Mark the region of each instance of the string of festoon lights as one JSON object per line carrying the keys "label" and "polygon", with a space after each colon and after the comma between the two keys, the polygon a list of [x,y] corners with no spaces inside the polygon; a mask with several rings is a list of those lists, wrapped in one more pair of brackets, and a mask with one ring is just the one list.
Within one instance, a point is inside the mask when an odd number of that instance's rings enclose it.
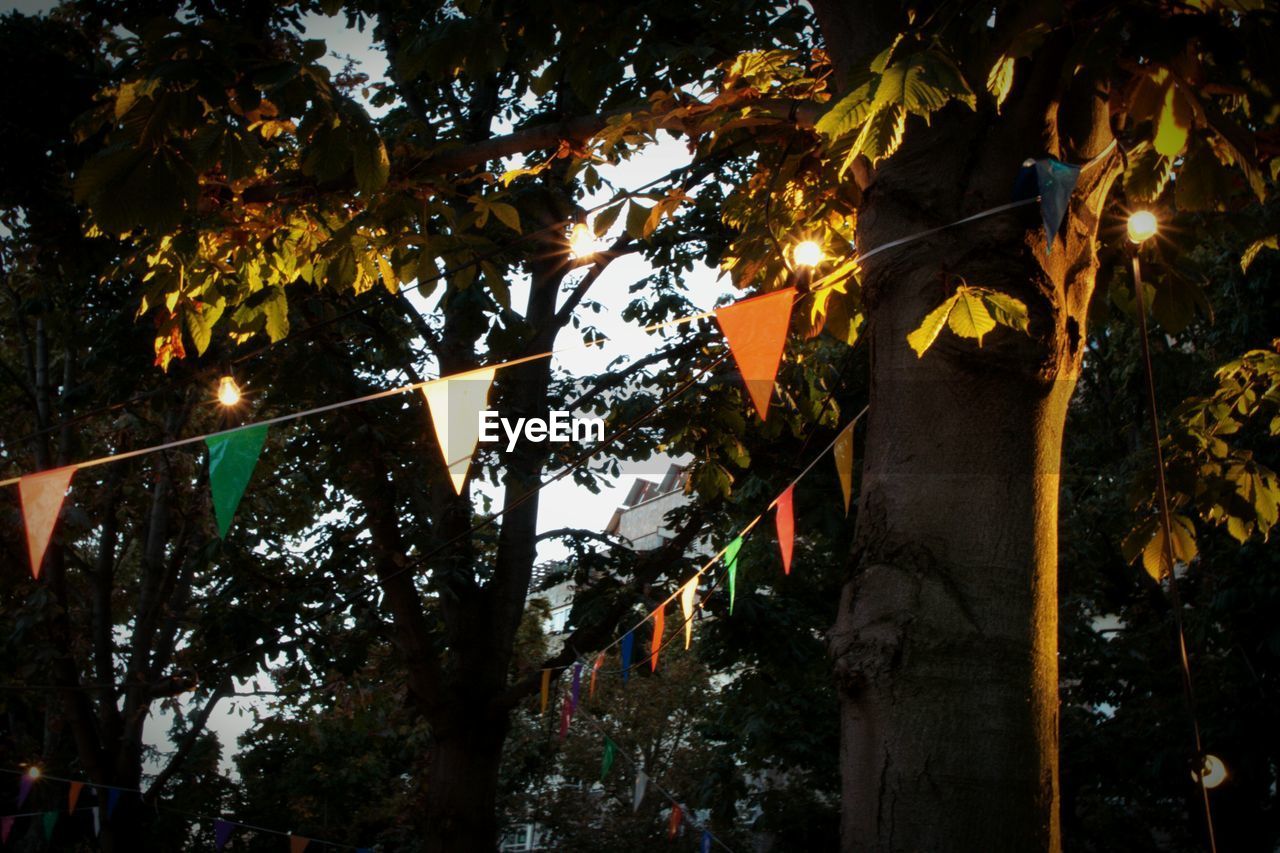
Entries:
{"label": "string of festoon lights", "polygon": [[1161,430],[1156,397],[1154,374],[1149,345],[1146,298],[1141,272],[1141,252],[1143,245],[1156,236],[1159,228],[1158,219],[1151,210],[1132,211],[1127,220],[1126,229],[1129,240],[1139,337],[1156,473],[1156,493],[1158,514],[1164,541],[1164,565],[1168,570],[1156,581],[1167,580],[1178,648],[1179,672],[1190,716],[1196,765],[1192,769],[1191,774],[1200,791],[1210,851],[1216,853],[1216,836],[1208,791],[1222,784],[1228,775],[1225,763],[1217,756],[1205,751],[1197,715],[1195,694],[1182,615],[1183,606],[1175,572],[1176,561],[1173,549],[1172,523],[1166,484]]}

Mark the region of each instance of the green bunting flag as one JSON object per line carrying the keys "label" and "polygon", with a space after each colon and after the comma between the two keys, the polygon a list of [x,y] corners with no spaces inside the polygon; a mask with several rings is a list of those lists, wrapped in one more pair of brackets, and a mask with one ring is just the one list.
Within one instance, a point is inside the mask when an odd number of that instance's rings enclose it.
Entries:
{"label": "green bunting flag", "polygon": [[727,573],[730,602],[729,607],[729,612],[732,616],[736,594],[736,576],[738,555],[743,543],[743,538],[738,535],[725,549],[723,558]]}
{"label": "green bunting flag", "polygon": [[218,530],[220,538],[225,540],[232,519],[257,462],[267,434],[268,426],[263,424],[210,436],[205,440],[209,450],[210,484]]}
{"label": "green bunting flag", "polygon": [[604,751],[602,759],[600,780],[603,782],[607,776],[614,762],[616,748],[614,742],[606,735],[604,745]]}
{"label": "green bunting flag", "polygon": [[57,821],[59,815],[57,811],[45,811],[42,816],[42,828],[46,841],[51,841]]}

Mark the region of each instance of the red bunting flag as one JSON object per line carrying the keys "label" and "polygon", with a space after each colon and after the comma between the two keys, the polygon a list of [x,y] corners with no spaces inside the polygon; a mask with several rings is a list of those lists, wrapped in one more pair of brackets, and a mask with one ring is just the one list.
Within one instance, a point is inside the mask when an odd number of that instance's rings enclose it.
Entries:
{"label": "red bunting flag", "polygon": [[685,649],[690,649],[693,615],[693,607],[697,589],[699,576],[695,575],[682,587],[680,597],[682,613],[684,621]]}
{"label": "red bunting flag", "polygon": [[651,670],[656,673],[665,625],[665,603],[657,608],[654,613],[654,625],[653,636],[651,642]]}
{"label": "red bunting flag", "polygon": [[540,714],[545,715],[548,706],[549,700],[550,677],[551,673],[549,669],[544,669],[541,674],[540,703]]}
{"label": "red bunting flag", "polygon": [[668,840],[674,840],[679,832],[683,816],[682,810],[679,804],[673,803],[668,830]]}
{"label": "red bunting flag", "polygon": [[596,691],[597,675],[603,664],[605,659],[605,652],[600,652],[593,665],[590,682],[589,691],[589,699],[593,700]]}
{"label": "red bunting flag", "polygon": [[15,818],[11,816],[5,816],[0,819],[0,844],[6,844],[13,827]]}
{"label": "red bunting flag", "polygon": [[25,525],[28,551],[33,577],[38,578],[46,551],[57,521],[61,507],[77,466],[66,466],[20,477],[18,485],[20,501]]}
{"label": "red bunting flag", "polygon": [[792,484],[775,500],[776,514],[776,528],[784,569],[784,573],[789,575],[791,567],[794,539],[793,496],[794,484]]}
{"label": "red bunting flag", "polygon": [[766,419],[776,376],[789,326],[795,289],[790,288],[742,300],[715,310],[716,319],[729,345],[749,394],[762,420]]}
{"label": "red bunting flag", "polygon": [[70,782],[68,806],[68,813],[74,813],[79,797],[84,786],[83,782]]}
{"label": "red bunting flag", "polygon": [[311,839],[290,834],[290,849],[291,853],[303,853],[310,843]]}
{"label": "red bunting flag", "polygon": [[480,433],[479,415],[486,408],[489,393],[496,370],[491,367],[468,372],[432,382],[421,387],[422,392],[427,401],[438,443],[455,492],[461,494]]}
{"label": "red bunting flag", "polygon": [[569,729],[573,710],[570,698],[566,696],[563,701],[560,719],[559,740],[563,741],[567,736]]}
{"label": "red bunting flag", "polygon": [[833,455],[842,492],[846,517],[850,508],[853,465],[854,458],[853,431],[856,421],[852,421],[838,436],[833,447]]}

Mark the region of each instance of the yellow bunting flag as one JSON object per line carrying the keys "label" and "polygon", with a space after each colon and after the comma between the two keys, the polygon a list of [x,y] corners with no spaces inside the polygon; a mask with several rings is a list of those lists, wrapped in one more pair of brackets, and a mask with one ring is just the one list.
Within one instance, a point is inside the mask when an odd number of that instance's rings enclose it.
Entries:
{"label": "yellow bunting flag", "polygon": [[846,517],[850,508],[852,479],[854,455],[853,438],[854,421],[847,426],[836,439],[833,449],[833,455],[841,487]]}
{"label": "yellow bunting flag", "polygon": [[85,784],[77,781],[70,782],[68,809],[68,813],[74,813],[80,794]]}
{"label": "yellow bunting flag", "polygon": [[541,674],[541,701],[540,714],[545,715],[549,701],[549,692],[551,671],[548,669],[544,669]]}
{"label": "yellow bunting flag", "polygon": [[438,443],[456,493],[461,494],[480,433],[479,416],[486,407],[488,396],[495,374],[495,368],[490,367],[448,377],[423,386],[421,390],[428,403]]}
{"label": "yellow bunting flag", "polygon": [[21,477],[18,484],[20,501],[24,520],[29,558],[33,577],[38,578],[46,551],[51,538],[66,494],[77,466],[67,466]]}
{"label": "yellow bunting flag", "polygon": [[290,834],[290,849],[291,853],[303,853],[310,843],[311,839]]}
{"label": "yellow bunting flag", "polygon": [[651,643],[651,670],[656,672],[658,664],[660,648],[661,648],[665,625],[665,602],[656,609],[653,616],[654,624],[653,636]]}
{"label": "yellow bunting flag", "polygon": [[754,405],[762,420],[766,419],[776,376],[788,332],[795,290],[790,288],[742,300],[715,310],[715,317],[728,343],[742,378]]}
{"label": "yellow bunting flag", "polygon": [[694,600],[697,592],[698,576],[696,575],[682,587],[680,595],[681,607],[684,620],[685,650],[690,649],[691,639]]}

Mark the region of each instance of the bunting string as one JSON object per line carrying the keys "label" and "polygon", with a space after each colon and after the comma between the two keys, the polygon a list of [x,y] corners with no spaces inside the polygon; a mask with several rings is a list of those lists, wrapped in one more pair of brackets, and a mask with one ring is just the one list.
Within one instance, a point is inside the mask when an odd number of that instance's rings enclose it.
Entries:
{"label": "bunting string", "polygon": [[[312,844],[320,844],[339,849],[353,850],[359,853],[372,849],[338,842],[300,836],[291,832],[247,823],[220,815],[208,815],[170,807],[156,807],[163,811],[215,824],[220,822],[233,825],[235,827],[287,837]],[[137,794],[141,798],[145,795],[143,791],[137,788],[95,783],[91,781],[58,776],[42,773],[37,783],[48,781],[81,786],[86,788],[110,791],[118,794],[122,793]],[[47,814],[48,810],[2,816],[10,818],[41,816]],[[28,778],[27,771],[8,768],[0,768],[0,772]],[[99,807],[84,807],[74,810],[78,812],[95,810]]]}

